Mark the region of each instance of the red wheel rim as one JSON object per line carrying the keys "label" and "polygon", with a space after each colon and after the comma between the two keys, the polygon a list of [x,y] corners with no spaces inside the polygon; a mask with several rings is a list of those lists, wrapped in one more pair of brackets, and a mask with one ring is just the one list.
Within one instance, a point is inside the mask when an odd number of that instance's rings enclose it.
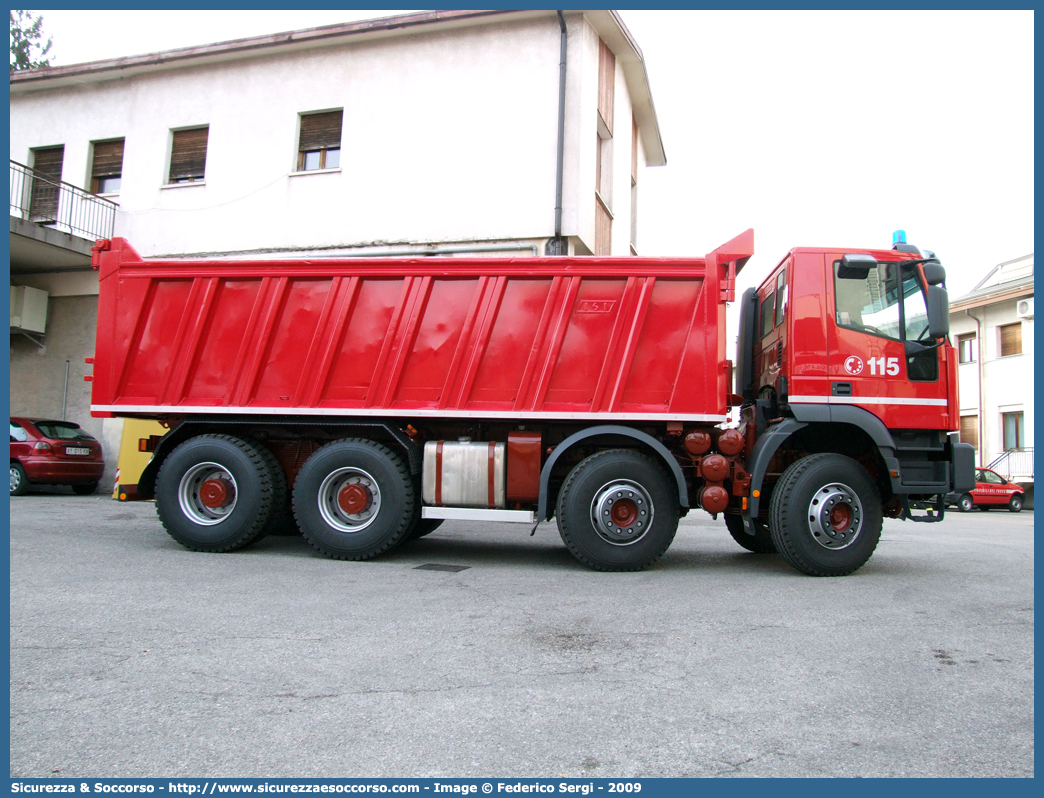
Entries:
{"label": "red wheel rim", "polygon": [[611,509],[611,517],[613,522],[619,527],[628,527],[634,524],[638,518],[638,508],[636,503],[630,499],[622,499],[615,502]]}
{"label": "red wheel rim", "polygon": [[339,491],[337,500],[340,508],[344,513],[351,515],[358,514],[366,511],[372,504],[372,495],[368,489],[361,485],[353,483],[345,486]]}
{"label": "red wheel rim", "polygon": [[233,500],[235,492],[233,485],[226,480],[215,478],[204,481],[199,489],[199,500],[202,505],[210,509],[216,509],[225,506]]}
{"label": "red wheel rim", "polygon": [[845,530],[852,525],[853,515],[851,506],[847,504],[838,504],[830,511],[829,522],[834,530],[839,532]]}

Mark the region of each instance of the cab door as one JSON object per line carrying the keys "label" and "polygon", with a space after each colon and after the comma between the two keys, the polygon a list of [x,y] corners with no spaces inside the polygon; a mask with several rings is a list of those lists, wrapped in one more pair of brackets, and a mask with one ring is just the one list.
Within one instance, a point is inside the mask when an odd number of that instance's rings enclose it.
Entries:
{"label": "cab door", "polygon": [[755,394],[759,393],[766,387],[770,387],[778,393],[782,384],[779,378],[785,375],[785,365],[787,361],[787,327],[786,320],[789,294],[787,280],[790,261],[788,257],[762,285],[757,294],[758,305],[757,343],[753,347],[756,367]]}
{"label": "cab door", "polygon": [[898,262],[878,262],[872,267],[853,268],[844,265],[839,255],[832,259],[828,253],[826,266],[832,302],[831,317],[828,321],[828,368],[830,392],[829,403],[857,405],[878,416],[888,428],[948,429],[946,363],[941,355],[946,347],[930,348],[934,342],[929,339],[925,288],[918,267]]}

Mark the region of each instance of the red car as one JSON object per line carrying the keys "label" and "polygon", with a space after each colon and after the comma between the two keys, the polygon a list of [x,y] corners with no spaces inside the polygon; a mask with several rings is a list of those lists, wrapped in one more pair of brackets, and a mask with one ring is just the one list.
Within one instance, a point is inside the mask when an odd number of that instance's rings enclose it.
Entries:
{"label": "red car", "polygon": [[101,444],[73,422],[11,417],[10,422],[11,427],[10,476],[10,496],[23,495],[31,484],[53,484],[70,485],[75,493],[87,496],[96,490],[105,467]]}
{"label": "red car", "polygon": [[960,511],[967,512],[976,507],[984,511],[993,508],[1006,508],[1012,512],[1018,512],[1022,509],[1024,489],[1018,485],[1005,479],[995,472],[987,468],[975,468],[976,486],[970,493],[958,494],[948,494],[947,503],[956,505]]}

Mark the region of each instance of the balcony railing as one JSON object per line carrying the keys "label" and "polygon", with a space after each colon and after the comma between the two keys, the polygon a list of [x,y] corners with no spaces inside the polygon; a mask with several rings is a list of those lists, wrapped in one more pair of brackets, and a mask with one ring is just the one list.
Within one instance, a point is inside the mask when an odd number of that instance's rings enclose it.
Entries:
{"label": "balcony railing", "polygon": [[1034,452],[1033,448],[1006,451],[989,464],[989,468],[1009,480],[1017,480],[1023,478],[1033,479],[1034,469]]}
{"label": "balcony railing", "polygon": [[28,167],[12,160],[10,175],[10,215],[32,223],[51,228],[90,240],[112,238],[117,205],[111,200],[97,196],[65,182],[39,173]]}

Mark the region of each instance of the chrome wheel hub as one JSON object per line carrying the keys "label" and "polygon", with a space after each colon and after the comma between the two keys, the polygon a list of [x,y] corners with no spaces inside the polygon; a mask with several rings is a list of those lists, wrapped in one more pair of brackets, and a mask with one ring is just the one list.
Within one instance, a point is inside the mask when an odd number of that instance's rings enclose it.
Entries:
{"label": "chrome wheel hub", "polygon": [[206,526],[211,526],[221,523],[231,514],[236,505],[238,492],[234,477],[224,466],[211,462],[204,462],[191,467],[183,476],[179,484],[178,495],[180,508],[184,515],[195,523]]}
{"label": "chrome wheel hub", "polygon": [[376,519],[381,507],[381,493],[376,480],[371,474],[359,468],[345,467],[334,471],[323,480],[318,492],[318,507],[323,519],[335,530],[346,533],[358,532],[367,527]]}
{"label": "chrome wheel hub", "polygon": [[653,520],[654,510],[652,501],[645,489],[636,483],[628,480],[617,480],[607,484],[597,491],[591,506],[591,520],[600,538],[613,545],[622,546],[631,545],[642,539],[647,533]]}
{"label": "chrome wheel hub", "polygon": [[857,494],[849,487],[840,483],[833,483],[820,488],[812,497],[808,511],[809,528],[815,541],[825,548],[832,550],[844,549],[854,543],[860,533],[863,516],[863,509]]}

